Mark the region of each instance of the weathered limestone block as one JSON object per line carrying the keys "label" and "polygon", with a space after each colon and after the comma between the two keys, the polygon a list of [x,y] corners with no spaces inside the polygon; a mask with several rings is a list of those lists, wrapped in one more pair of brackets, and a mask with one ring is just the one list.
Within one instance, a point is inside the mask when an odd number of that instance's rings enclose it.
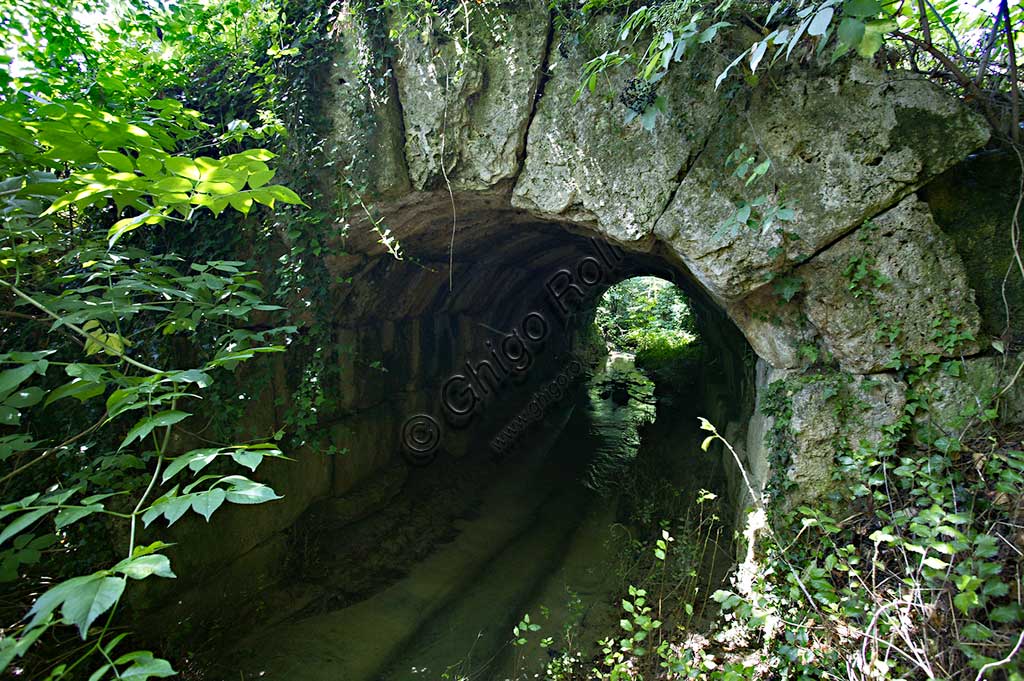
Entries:
{"label": "weathered limestone block", "polygon": [[894,208],[872,219],[872,224],[845,238],[795,270],[805,287],[804,308],[807,317],[818,330],[826,346],[846,369],[855,373],[871,373],[883,370],[900,356],[929,353],[950,356],[976,353],[976,343],[959,343],[951,354],[942,346],[942,337],[952,320],[958,320],[960,330],[978,336],[980,323],[979,313],[958,254],[933,221],[927,205],[911,195]]}
{"label": "weathered limestone block", "polygon": [[445,175],[454,189],[484,190],[516,175],[547,44],[549,15],[544,1],[528,0],[511,9],[473,12],[470,19],[471,51],[460,45],[465,39],[440,41],[436,35],[410,32],[399,40],[395,69],[406,132],[405,152],[414,189],[421,190],[445,183]]}
{"label": "weathered limestone block", "polygon": [[786,301],[768,285],[757,290],[739,302],[725,305],[730,317],[744,334],[748,342],[760,358],[766,361],[775,369],[793,369],[809,363],[812,358],[800,353],[802,348],[814,348],[816,341],[816,331],[804,318],[801,307],[796,300]]}
{"label": "weathered limestone block", "polygon": [[[979,417],[988,409],[997,409],[1000,419],[1010,423],[1024,423],[1024,383],[1020,378],[1011,385],[1011,381],[1024,356],[1019,354],[994,357],[980,357],[954,361],[944,368],[940,368],[913,387],[915,391],[923,400],[928,408],[919,412],[914,431],[915,440],[923,444],[934,444],[938,438],[956,438],[970,422]],[[1009,390],[1002,392],[1010,384]]]}
{"label": "weathered limestone block", "polygon": [[[624,75],[612,74],[609,80],[602,79],[595,93],[585,92],[577,102],[573,102],[587,57],[579,49],[560,45],[556,36],[550,51],[549,66],[550,75],[529,131],[526,160],[512,197],[512,204],[545,218],[571,220],[595,227],[617,241],[638,241],[650,235],[656,220],[669,201],[687,164],[699,151],[717,118],[719,101],[713,91],[714,65],[693,57],[675,66],[656,91],[666,99],[666,114],[659,115],[652,132],[643,129],[638,119],[626,125],[627,107],[618,96],[628,84]],[[604,30],[613,31],[612,24],[605,24]]]}
{"label": "weathered limestone block", "polygon": [[402,121],[394,88],[386,86],[373,91],[364,87],[363,71],[371,68],[370,58],[381,49],[363,30],[349,10],[339,17],[338,30],[341,36],[338,50],[332,62],[324,99],[324,110],[331,121],[331,132],[328,141],[330,155],[336,159],[337,178],[350,180],[357,186],[366,186],[376,198],[391,198],[409,192],[409,182],[402,146]]}
{"label": "weathered limestone block", "polygon": [[[906,385],[889,375],[854,376],[850,382],[823,380],[804,382],[790,394],[792,414],[789,427],[795,445],[787,476],[799,485],[794,499],[805,500],[820,496],[828,491],[836,469],[835,460],[837,452],[845,448],[855,449],[864,442],[878,443],[882,437],[881,428],[895,422],[901,415],[906,402]],[[840,399],[851,407],[841,411],[837,408]]]}
{"label": "weathered limestone block", "polygon": [[[931,83],[905,73],[885,74],[858,59],[845,71],[837,66],[818,76],[792,69],[761,80],[746,113],[723,125],[682,183],[656,230],[685,260],[697,278],[717,297],[733,300],[762,285],[770,273],[784,271],[859,226],[863,220],[888,207],[985,143],[989,130],[979,118]],[[772,193],[769,205],[783,198],[794,211],[794,218],[765,231],[756,227],[732,229],[724,226],[741,201],[749,201],[766,191]],[[731,174],[736,168],[725,159],[742,144],[760,160],[771,158],[771,170],[763,180],[750,186]]]}

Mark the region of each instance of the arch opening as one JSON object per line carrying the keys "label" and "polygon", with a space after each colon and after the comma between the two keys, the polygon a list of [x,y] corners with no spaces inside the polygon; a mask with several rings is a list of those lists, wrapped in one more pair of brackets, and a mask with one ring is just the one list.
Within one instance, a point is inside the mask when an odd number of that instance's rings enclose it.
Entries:
{"label": "arch opening", "polygon": [[[460,207],[453,245],[449,196],[428,195],[395,210],[387,220],[400,237],[405,257],[398,262],[374,243],[345,243],[348,254],[327,261],[340,281],[333,334],[343,352],[336,412],[323,440],[347,451],[332,459],[330,486],[290,529],[288,576],[291,610],[246,638],[228,664],[284,674],[299,659],[304,670],[317,660],[348,679],[397,679],[412,666],[440,674],[446,665],[473,664],[489,649],[494,678],[503,678],[516,652],[509,640],[520,615],[546,613],[549,632],[570,630],[591,649],[600,635],[615,634],[621,593],[652,558],[663,529],[671,535],[677,588],[689,590],[690,620],[700,616],[700,605],[732,563],[732,525],[743,499],[738,473],[721,452],[701,452],[697,416],[707,417],[739,446],[754,406],[753,352],[728,317],[679,262],[654,244],[616,244],[584,225],[541,221],[482,196],[455,197]],[[608,369],[606,340],[597,332],[603,297],[638,278],[651,276],[685,303],[688,333],[699,339],[687,360],[654,366],[624,383]],[[529,643],[534,662],[550,659],[539,638]]]}

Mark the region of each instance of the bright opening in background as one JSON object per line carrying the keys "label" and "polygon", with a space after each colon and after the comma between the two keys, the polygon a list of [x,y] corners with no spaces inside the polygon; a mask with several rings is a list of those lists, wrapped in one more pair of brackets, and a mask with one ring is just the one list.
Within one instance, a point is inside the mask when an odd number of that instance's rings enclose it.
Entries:
{"label": "bright opening in background", "polygon": [[656,277],[635,277],[621,282],[610,288],[603,296],[596,310],[595,322],[600,333],[611,350],[638,355],[669,354],[684,351],[698,342],[695,320],[685,295],[676,285]]}

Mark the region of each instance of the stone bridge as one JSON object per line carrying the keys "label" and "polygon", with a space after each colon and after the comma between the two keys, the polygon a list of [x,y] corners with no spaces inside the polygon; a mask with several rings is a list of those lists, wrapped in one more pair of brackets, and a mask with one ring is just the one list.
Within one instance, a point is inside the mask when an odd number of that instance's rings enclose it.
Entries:
{"label": "stone bridge", "polygon": [[[487,452],[487,442],[536,387],[562,370],[567,353],[579,350],[593,315],[586,305],[616,282],[642,273],[662,276],[683,286],[696,308],[703,338],[720,356],[715,373],[699,396],[707,416],[736,444],[759,485],[767,476],[766,417],[755,408],[769,383],[827,360],[844,372],[858,408],[841,420],[812,382],[792,395],[795,456],[788,474],[809,497],[827,485],[836,437],[854,444],[899,417],[906,392],[892,361],[921,355],[970,356],[988,348],[974,291],[953,242],[936,224],[922,188],[987,143],[988,131],[982,120],[936,86],[910,73],[878,71],[869,61],[847,59],[827,67],[796,60],[773,68],[754,86],[728,81],[716,91],[715,78],[732,59],[729,43],[715,43],[673,67],[658,87],[666,106],[651,130],[625,123],[627,108],[616,94],[627,84],[623,76],[574,102],[586,53],[560,39],[543,0],[529,0],[494,15],[473,14],[471,51],[436,36],[410,33],[397,40],[384,86],[366,92],[353,65],[381,48],[354,23],[344,26],[324,97],[333,163],[323,181],[361,185],[379,227],[357,213],[346,230],[325,223],[330,245],[324,260],[337,285],[328,302],[343,357],[341,403],[329,438],[347,453],[327,458],[310,451],[275,469],[275,485],[285,500],[221,520],[200,573],[214,586],[243,572],[273,581],[288,549],[284,532],[316,501],[344,523],[386,505],[411,473],[401,455],[403,424],[412,414],[432,414],[441,425],[443,456],[457,459]],[[443,418],[446,380],[477,368],[514,328],[531,335],[523,325],[532,312],[549,324],[525,380],[500,395],[483,395],[468,424]],[[784,198],[792,212],[769,229],[726,226],[753,191],[726,160],[740,146],[772,163],[764,181],[772,206]],[[577,291],[586,293],[568,311],[555,309],[552,285],[569,301]],[[936,334],[936,321],[956,329],[962,341],[952,346]],[[402,246],[400,261],[380,241],[381,224]],[[258,420],[280,424],[280,415],[267,399]],[[733,477],[737,500],[745,495],[737,475]],[[857,278],[858,263],[870,281]]]}

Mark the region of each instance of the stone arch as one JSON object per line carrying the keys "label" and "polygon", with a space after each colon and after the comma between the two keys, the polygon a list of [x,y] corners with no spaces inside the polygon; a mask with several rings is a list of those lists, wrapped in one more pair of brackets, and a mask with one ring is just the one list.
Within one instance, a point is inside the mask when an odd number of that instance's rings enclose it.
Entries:
{"label": "stone arch", "polygon": [[[401,424],[414,414],[429,415],[444,433],[443,450],[458,457],[486,450],[486,443],[534,390],[561,370],[574,352],[587,352],[583,338],[593,322],[593,307],[610,286],[634,276],[655,275],[679,285],[693,304],[708,345],[721,349],[727,383],[709,416],[721,416],[721,424],[741,439],[753,406],[753,353],[722,305],[712,297],[670,250],[658,246],[641,250],[630,244],[617,244],[598,231],[572,222],[542,220],[493,197],[461,192],[454,195],[458,222],[452,249],[451,195],[438,191],[417,193],[411,202],[398,201],[386,219],[392,231],[402,234],[406,259],[397,261],[385,253],[328,257],[329,273],[348,282],[334,301],[337,335],[345,346],[342,394],[345,412],[337,420],[336,442],[351,452],[335,462],[334,493],[341,494],[380,467],[388,465],[403,448]],[[510,358],[501,358],[502,339],[515,334],[529,341],[528,320],[539,320],[550,329],[539,342],[526,342],[532,365],[521,374],[501,368]],[[446,380],[460,375],[458,390],[472,383],[474,408],[467,419],[444,407]],[[374,370],[375,365],[387,367],[386,375]]]}
{"label": "stone arch", "polygon": [[[375,209],[409,254],[424,253],[435,271],[380,261],[383,251],[368,221],[354,222],[336,248],[347,255],[327,257],[331,273],[344,278],[406,269],[393,288],[340,293],[339,318],[356,319],[376,303],[425,310],[430,303],[459,314],[487,307],[465,301],[498,301],[512,315],[507,295],[573,254],[568,242],[554,232],[593,237],[622,249],[636,263],[656,263],[678,273],[696,296],[736,325],[758,357],[760,387],[825,355],[858,380],[877,373],[888,388],[870,425],[883,424],[901,398],[903,386],[886,373],[894,355],[951,354],[933,339],[931,319],[955,318],[968,335],[978,335],[979,313],[959,258],[914,192],[987,141],[988,130],[980,119],[928,81],[907,73],[886,73],[860,61],[777,68],[757,86],[734,89],[727,97],[715,89],[715,77],[727,62],[728,45],[718,45],[677,65],[659,87],[667,105],[651,131],[624,123],[626,106],[618,99],[587,95],[574,102],[584,55],[579,48],[563,44],[543,1],[531,0],[503,10],[499,28],[482,15],[472,18],[476,51],[458,54],[452,44],[412,33],[397,39],[390,99],[368,103],[355,87],[335,87],[326,104],[341,154],[351,153],[352,143],[375,161],[359,180],[372,188]],[[779,229],[721,229],[746,195],[724,160],[741,144],[772,158],[772,182],[792,200],[793,214]],[[864,259],[887,285],[867,302],[851,294],[846,270],[852,259]],[[419,336],[428,353],[438,337],[454,349],[460,341],[444,327]],[[345,50],[369,44],[354,23],[346,27]],[[887,340],[877,335],[879,318],[900,331]],[[808,451],[821,453],[824,439],[807,443]],[[752,435],[746,450],[759,450],[762,444]],[[454,242],[453,269],[445,256]],[[487,226],[499,223],[511,229],[504,233]],[[969,342],[955,352],[977,352]]]}

